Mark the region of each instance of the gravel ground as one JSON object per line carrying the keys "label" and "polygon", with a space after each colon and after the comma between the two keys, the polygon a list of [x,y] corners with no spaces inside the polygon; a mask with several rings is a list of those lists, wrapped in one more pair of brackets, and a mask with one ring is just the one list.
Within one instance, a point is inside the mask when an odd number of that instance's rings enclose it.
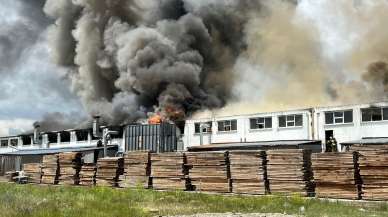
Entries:
{"label": "gravel ground", "polygon": [[182,215],[178,216],[170,216],[173,217],[297,217],[293,215],[276,214],[266,213],[268,214],[258,213],[245,214],[237,213],[222,213],[218,214],[207,213],[203,214],[187,215],[186,216]]}

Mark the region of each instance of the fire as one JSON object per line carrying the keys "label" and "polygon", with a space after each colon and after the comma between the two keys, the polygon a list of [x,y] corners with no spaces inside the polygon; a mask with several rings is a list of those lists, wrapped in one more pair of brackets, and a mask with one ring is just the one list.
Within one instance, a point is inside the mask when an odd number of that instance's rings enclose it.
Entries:
{"label": "fire", "polygon": [[148,123],[151,124],[158,124],[162,123],[162,119],[161,115],[157,114],[156,114],[152,116],[148,119]]}

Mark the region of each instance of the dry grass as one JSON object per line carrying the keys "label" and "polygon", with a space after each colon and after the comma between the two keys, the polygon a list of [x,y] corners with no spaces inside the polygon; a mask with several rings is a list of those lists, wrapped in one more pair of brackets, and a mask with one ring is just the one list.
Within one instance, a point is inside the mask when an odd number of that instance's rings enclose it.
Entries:
{"label": "dry grass", "polygon": [[211,212],[211,213],[236,212],[249,213],[253,212],[262,213],[276,213],[299,214],[306,216],[350,216],[355,217],[360,216],[388,216],[388,206],[384,204],[377,205],[361,204],[346,204],[342,202],[333,202],[297,197],[266,196],[262,197],[209,195],[199,193],[175,192],[159,192],[150,190],[136,189],[87,188],[81,187],[46,186],[5,184],[0,183],[0,217],[25,217],[29,216],[38,217],[100,217],[113,216],[117,217],[126,216],[145,216],[168,215],[187,214]]}

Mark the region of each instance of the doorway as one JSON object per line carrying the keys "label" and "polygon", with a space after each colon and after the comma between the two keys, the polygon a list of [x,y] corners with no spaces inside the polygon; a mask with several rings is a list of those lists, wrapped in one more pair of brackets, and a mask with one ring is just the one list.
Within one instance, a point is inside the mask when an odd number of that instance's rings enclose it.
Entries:
{"label": "doorway", "polygon": [[330,152],[334,150],[330,150],[332,149],[331,145],[329,145],[330,139],[332,136],[334,139],[334,131],[332,130],[326,130],[325,133],[325,148],[326,152]]}

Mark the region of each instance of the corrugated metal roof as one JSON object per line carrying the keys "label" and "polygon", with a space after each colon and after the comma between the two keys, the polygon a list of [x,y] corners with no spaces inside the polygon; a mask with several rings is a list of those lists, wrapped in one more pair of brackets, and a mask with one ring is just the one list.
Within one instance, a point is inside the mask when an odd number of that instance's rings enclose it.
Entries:
{"label": "corrugated metal roof", "polygon": [[373,137],[369,138],[364,138],[360,140],[356,140],[352,141],[342,142],[341,144],[345,145],[360,144],[379,144],[383,145],[384,144],[388,144],[388,137]]}
{"label": "corrugated metal roof", "polygon": [[[91,146],[87,147],[73,147],[59,148],[39,149],[31,149],[19,150],[11,152],[0,154],[1,155],[18,155],[16,156],[23,155],[40,155],[55,154],[65,152],[81,152],[98,150],[102,150],[104,148],[102,147]],[[116,148],[119,146],[115,145],[111,145],[113,146],[108,146],[108,149]]]}
{"label": "corrugated metal roof", "polygon": [[277,141],[262,141],[254,142],[232,143],[219,143],[215,144],[198,146],[188,147],[189,152],[190,151],[205,150],[237,150],[242,149],[246,150],[249,149],[253,149],[258,150],[256,149],[284,146],[290,146],[290,148],[297,148],[301,146],[312,145],[314,145],[320,148],[321,146],[321,141],[319,140],[279,140]]}

